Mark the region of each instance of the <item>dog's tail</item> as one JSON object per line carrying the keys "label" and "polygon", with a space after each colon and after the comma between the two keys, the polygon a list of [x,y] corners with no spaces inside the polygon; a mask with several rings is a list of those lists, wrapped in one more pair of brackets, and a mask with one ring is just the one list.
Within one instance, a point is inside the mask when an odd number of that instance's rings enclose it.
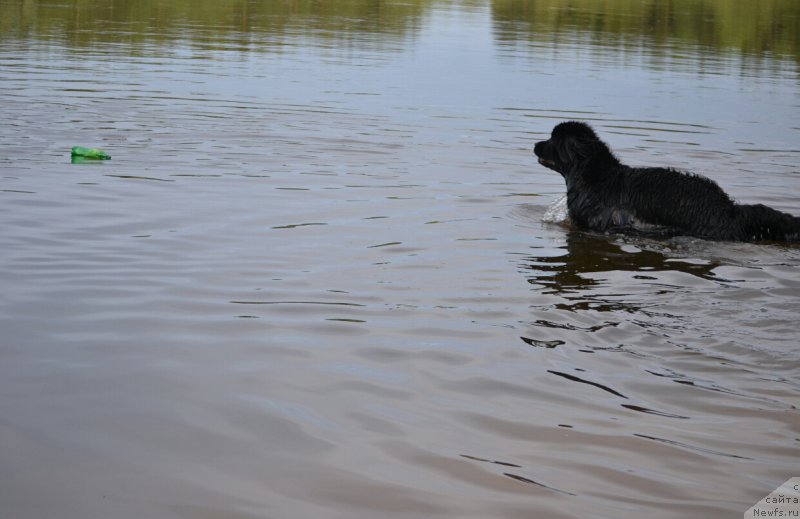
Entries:
{"label": "dog's tail", "polygon": [[787,213],[778,211],[762,204],[754,205],[739,205],[738,217],[743,236],[744,241],[769,241],[800,242],[800,218]]}

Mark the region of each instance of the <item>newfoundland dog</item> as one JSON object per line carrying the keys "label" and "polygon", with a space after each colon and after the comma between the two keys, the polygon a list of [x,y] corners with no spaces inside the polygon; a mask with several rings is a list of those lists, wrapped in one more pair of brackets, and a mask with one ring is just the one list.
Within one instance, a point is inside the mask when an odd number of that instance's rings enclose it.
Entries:
{"label": "newfoundland dog", "polygon": [[688,235],[705,239],[733,241],[769,241],[800,242],[800,218],[773,209],[761,204],[751,205],[737,204],[713,181],[702,176],[665,168],[636,168],[623,165],[586,123],[571,121],[560,123],[554,128],[550,139],[535,144],[534,151],[540,164],[561,174],[566,182],[568,212],[573,224],[582,229],[603,232],[617,232],[664,236]]}

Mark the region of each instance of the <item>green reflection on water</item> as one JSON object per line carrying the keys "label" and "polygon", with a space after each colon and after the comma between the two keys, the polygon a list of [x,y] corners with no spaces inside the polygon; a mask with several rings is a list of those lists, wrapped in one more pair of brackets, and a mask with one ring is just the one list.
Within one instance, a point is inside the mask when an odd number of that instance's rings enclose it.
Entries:
{"label": "green reflection on water", "polygon": [[789,56],[797,59],[800,54],[800,0],[582,0],[493,0],[492,9],[498,39],[508,42],[523,38],[546,40],[554,33],[583,32],[592,34],[599,43],[612,46],[633,44],[674,43],[697,45],[711,49],[737,50],[747,54],[768,54]]}
{"label": "green reflection on water", "polygon": [[226,49],[238,44],[248,48],[259,43],[257,38],[264,35],[312,35],[316,37],[344,40],[359,34],[376,34],[404,37],[416,27],[426,9],[436,2],[432,0],[406,0],[399,2],[368,0],[342,0],[332,1],[310,0],[257,1],[239,0],[143,0],[134,2],[123,0],[80,0],[68,2],[57,0],[0,0],[0,38],[66,39],[72,46],[82,47],[111,43],[141,43],[156,44],[178,39],[202,46],[216,47],[221,42]]}
{"label": "green reflection on water", "polygon": [[403,40],[413,37],[428,13],[435,8],[491,7],[496,39],[502,42],[546,40],[556,34],[570,32],[593,35],[605,45],[638,45],[663,42],[678,42],[713,49],[737,50],[747,54],[772,54],[798,58],[800,54],[800,0],[496,0],[492,1],[414,0],[391,1],[381,0],[177,0],[166,2],[159,0],[72,0],[0,0],[0,39],[62,40],[77,48],[106,44],[159,44],[178,39],[199,46],[252,49],[284,35],[311,36],[332,41],[337,44]]}

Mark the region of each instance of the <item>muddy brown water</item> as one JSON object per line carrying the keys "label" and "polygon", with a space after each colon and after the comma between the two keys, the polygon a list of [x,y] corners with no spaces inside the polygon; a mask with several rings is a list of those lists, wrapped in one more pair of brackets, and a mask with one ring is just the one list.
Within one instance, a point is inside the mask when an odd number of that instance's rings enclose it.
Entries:
{"label": "muddy brown water", "polygon": [[[552,215],[565,187],[558,176],[536,164],[529,149],[561,119],[589,120],[627,164],[676,166],[707,174],[740,200],[800,214],[797,3],[772,1],[731,10],[729,2],[393,2],[214,2],[65,3],[0,0],[0,281],[0,516],[21,519],[44,518],[532,518],[738,517],[759,499],[800,471],[800,249],[778,244],[715,243],[683,238],[661,241],[579,233]],[[72,145],[99,146],[113,155],[109,162],[70,164]]]}

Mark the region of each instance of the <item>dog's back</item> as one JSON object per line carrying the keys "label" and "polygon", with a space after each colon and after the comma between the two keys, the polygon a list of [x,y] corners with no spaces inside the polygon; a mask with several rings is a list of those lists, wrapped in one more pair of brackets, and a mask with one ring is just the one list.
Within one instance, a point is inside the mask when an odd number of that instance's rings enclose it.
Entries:
{"label": "dog's back", "polygon": [[777,241],[800,242],[800,218],[776,210],[762,204],[752,205],[738,204],[713,181],[703,176],[664,168],[634,168],[620,166],[628,178],[628,189],[622,189],[631,208],[643,222],[667,227],[673,234],[686,234],[708,239],[739,241]]}
{"label": "dog's back", "polygon": [[733,239],[730,221],[735,217],[736,204],[714,181],[702,176],[666,168],[637,168],[620,165],[620,175],[625,179],[620,189],[620,202],[628,207],[640,220],[653,224],[661,225],[671,229],[673,234],[686,234],[727,239]]}

